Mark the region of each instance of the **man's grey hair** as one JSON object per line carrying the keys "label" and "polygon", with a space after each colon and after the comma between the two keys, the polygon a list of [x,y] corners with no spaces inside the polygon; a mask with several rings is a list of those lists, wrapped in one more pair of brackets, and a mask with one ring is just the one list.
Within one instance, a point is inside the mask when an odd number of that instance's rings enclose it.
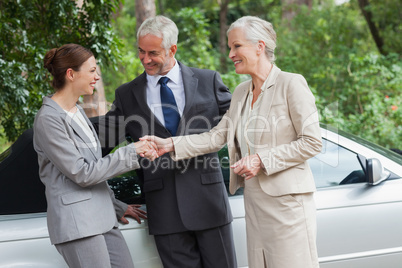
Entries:
{"label": "man's grey hair", "polygon": [[251,42],[256,44],[260,41],[263,41],[265,44],[265,54],[272,64],[275,60],[274,51],[276,47],[276,34],[271,23],[260,18],[253,16],[244,16],[232,23],[227,32],[227,36],[233,28],[243,28],[247,40]]}
{"label": "man's grey hair", "polygon": [[144,21],[139,28],[137,32],[137,42],[139,38],[149,34],[162,38],[162,46],[166,51],[173,45],[177,45],[178,36],[179,32],[177,27],[175,23],[170,19],[164,16],[158,15],[159,16],[149,18]]}

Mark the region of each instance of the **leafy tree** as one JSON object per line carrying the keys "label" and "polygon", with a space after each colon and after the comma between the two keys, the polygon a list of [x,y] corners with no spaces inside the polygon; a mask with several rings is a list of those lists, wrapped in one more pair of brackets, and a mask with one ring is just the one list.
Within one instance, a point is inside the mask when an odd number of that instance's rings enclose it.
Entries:
{"label": "leafy tree", "polygon": [[81,9],[74,0],[22,0],[18,1],[12,0],[0,0],[0,44],[2,48],[0,55],[0,125],[4,127],[4,131],[9,141],[15,140],[22,131],[32,126],[34,117],[42,102],[42,97],[52,92],[47,72],[43,67],[43,57],[47,50],[68,43],[78,43],[92,50],[101,66],[107,63],[115,64],[117,55],[119,51],[119,43],[111,28],[110,22],[111,16],[119,4],[119,0],[84,0]]}
{"label": "leafy tree", "polygon": [[361,14],[356,2],[350,2],[340,6],[333,5],[330,1],[324,1],[319,5],[315,5],[312,9],[302,8],[290,23],[284,21],[275,27],[278,35],[277,64],[282,70],[304,74],[316,98],[322,122],[336,125],[341,129],[345,130],[389,148],[402,148],[402,132],[401,128],[400,97],[402,63],[398,54],[391,54],[387,56],[382,56],[377,53],[376,45],[371,38],[368,28]]}
{"label": "leafy tree", "polygon": [[114,99],[115,89],[122,84],[132,80],[144,71],[143,67],[138,57],[138,52],[136,34],[137,24],[135,14],[135,0],[126,0],[124,4],[119,11],[119,16],[111,22],[114,32],[121,42],[122,46],[119,52],[118,60],[116,64],[108,64],[103,70],[102,77],[105,87],[105,94],[107,102],[112,102]]}
{"label": "leafy tree", "polygon": [[214,49],[209,39],[210,33],[209,29],[210,25],[202,12],[197,8],[183,8],[177,13],[170,16],[175,22],[179,30],[179,35],[177,57],[179,60],[190,66],[200,68],[216,70],[217,66],[219,66],[219,54],[218,50]]}
{"label": "leafy tree", "polygon": [[389,148],[402,149],[402,111],[401,107],[402,103],[402,96],[400,91],[402,87],[402,63],[399,59],[399,54],[391,53],[386,56],[375,53],[370,53],[361,57],[351,54],[349,68],[349,80],[345,83],[344,98],[341,103],[343,107],[348,107],[343,111],[342,122],[342,128],[347,131],[354,133],[360,136]]}
{"label": "leafy tree", "polygon": [[400,0],[358,0],[359,6],[367,22],[368,27],[380,53],[386,55],[393,52],[400,53],[402,50],[402,38],[400,37],[402,33],[402,26],[401,22],[402,14],[401,4]]}

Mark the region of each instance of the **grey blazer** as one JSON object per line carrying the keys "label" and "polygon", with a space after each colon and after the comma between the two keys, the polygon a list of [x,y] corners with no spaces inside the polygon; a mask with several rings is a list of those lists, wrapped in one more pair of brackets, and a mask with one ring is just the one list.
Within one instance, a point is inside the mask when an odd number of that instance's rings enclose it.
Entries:
{"label": "grey blazer", "polygon": [[[113,153],[102,158],[99,140],[96,138],[97,148],[91,145],[89,139],[82,130],[66,113],[60,106],[49,97],[45,97],[41,108],[36,116],[34,123],[34,148],[38,154],[39,170],[40,178],[46,188],[47,210],[47,222],[51,243],[56,244],[107,232],[115,226],[118,226],[117,217],[121,217],[126,209],[127,205],[115,199],[112,191],[105,180],[139,167],[135,147],[131,144],[117,150]],[[79,110],[83,115],[96,137],[98,137],[82,108],[78,106]]]}

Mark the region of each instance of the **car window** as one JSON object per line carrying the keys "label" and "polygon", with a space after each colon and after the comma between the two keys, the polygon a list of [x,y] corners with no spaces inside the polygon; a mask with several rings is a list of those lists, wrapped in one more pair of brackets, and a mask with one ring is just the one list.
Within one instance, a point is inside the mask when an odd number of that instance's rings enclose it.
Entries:
{"label": "car window", "polygon": [[321,153],[314,157],[308,160],[310,166],[314,177],[317,188],[327,187],[353,183],[364,182],[365,180],[365,175],[356,153],[323,138],[323,148]]}
{"label": "car window", "polygon": [[144,204],[145,202],[144,196],[142,190],[142,183],[135,170],[129,172],[114,178],[107,181],[109,185],[114,192],[116,198],[128,204]]}

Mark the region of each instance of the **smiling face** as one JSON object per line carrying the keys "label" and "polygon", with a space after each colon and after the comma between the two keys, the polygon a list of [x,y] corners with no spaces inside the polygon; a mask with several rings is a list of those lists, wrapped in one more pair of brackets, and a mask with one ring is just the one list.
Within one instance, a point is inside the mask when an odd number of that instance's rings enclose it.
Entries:
{"label": "smiling face", "polygon": [[100,77],[96,71],[97,67],[96,61],[94,57],[92,56],[86,61],[82,64],[79,71],[75,73],[76,77],[74,85],[74,87],[79,95],[92,95],[95,87],[96,82],[100,79]]}
{"label": "smiling face", "polygon": [[259,59],[258,54],[259,56],[258,44],[254,44],[247,40],[245,34],[244,30],[241,28],[235,28],[229,32],[228,37],[228,46],[230,50],[229,54],[229,58],[234,62],[236,73],[241,74],[248,74],[252,75],[252,74],[257,72],[258,60]]}
{"label": "smiling face", "polygon": [[156,35],[147,34],[147,35],[139,37],[138,43],[139,57],[144,68],[147,74],[153,76],[160,75],[164,75],[168,73],[173,67],[175,63],[174,56],[177,50],[177,45],[172,45],[167,52],[162,46],[162,38],[155,36]]}

